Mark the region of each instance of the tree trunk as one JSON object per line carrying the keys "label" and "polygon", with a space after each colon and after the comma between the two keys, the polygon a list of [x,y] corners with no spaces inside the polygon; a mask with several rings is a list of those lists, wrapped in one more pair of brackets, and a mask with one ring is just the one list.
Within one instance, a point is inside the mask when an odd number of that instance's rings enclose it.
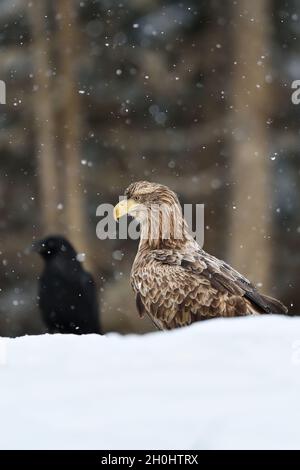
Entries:
{"label": "tree trunk", "polygon": [[76,87],[75,52],[77,42],[76,25],[76,13],[73,0],[59,0],[56,4],[58,14],[59,30],[59,47],[60,75],[62,87],[61,91],[62,107],[62,141],[63,157],[65,172],[65,205],[66,231],[69,238],[78,250],[87,254],[87,244],[86,223],[84,211],[84,194],[80,178],[81,164],[80,123],[80,111],[78,91]]}
{"label": "tree trunk", "polygon": [[270,188],[271,182],[269,136],[267,128],[269,93],[266,77],[268,73],[268,53],[270,46],[270,33],[268,26],[271,16],[271,10],[269,0],[250,1],[246,0],[239,0],[233,3],[233,39],[232,98],[233,110],[232,157],[231,164],[233,183],[231,237],[229,259],[232,264],[250,278],[254,282],[261,284],[266,291],[270,282],[270,263],[271,257],[269,236],[271,215],[270,211],[271,201]]}
{"label": "tree trunk", "polygon": [[37,157],[40,194],[41,230],[44,235],[58,230],[58,210],[57,208],[59,200],[58,195],[58,177],[56,165],[55,131],[54,118],[51,97],[51,71],[49,61],[49,42],[45,33],[46,26],[45,22],[46,10],[46,4],[45,0],[34,0],[31,10],[29,8],[33,42],[33,53],[35,73],[34,74],[34,85],[36,88],[34,95],[34,105]]}

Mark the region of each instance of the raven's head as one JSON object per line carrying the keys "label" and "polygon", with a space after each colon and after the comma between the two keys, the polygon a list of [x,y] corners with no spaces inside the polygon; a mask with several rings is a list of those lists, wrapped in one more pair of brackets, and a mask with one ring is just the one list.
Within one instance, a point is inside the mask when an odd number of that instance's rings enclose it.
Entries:
{"label": "raven's head", "polygon": [[46,260],[49,260],[59,255],[71,259],[76,259],[77,254],[70,242],[61,236],[49,236],[45,238],[37,241],[32,244],[32,251],[37,253]]}

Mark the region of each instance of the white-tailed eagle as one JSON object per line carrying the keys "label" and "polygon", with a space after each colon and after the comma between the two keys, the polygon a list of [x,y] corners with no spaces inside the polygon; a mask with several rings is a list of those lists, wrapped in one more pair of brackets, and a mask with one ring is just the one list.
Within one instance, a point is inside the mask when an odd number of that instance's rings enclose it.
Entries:
{"label": "white-tailed eagle", "polygon": [[131,283],[136,296],[136,304],[140,315],[147,314],[159,329],[170,329],[187,325],[197,321],[219,317],[230,317],[252,315],[267,313],[287,313],[287,308],[279,301],[273,298],[259,293],[253,284],[226,263],[206,253],[190,235],[176,194],[164,185],[142,181],[131,184],[125,192],[126,198],[115,207],[114,216],[116,220],[127,213],[139,221],[141,228],[140,245],[131,271]]}

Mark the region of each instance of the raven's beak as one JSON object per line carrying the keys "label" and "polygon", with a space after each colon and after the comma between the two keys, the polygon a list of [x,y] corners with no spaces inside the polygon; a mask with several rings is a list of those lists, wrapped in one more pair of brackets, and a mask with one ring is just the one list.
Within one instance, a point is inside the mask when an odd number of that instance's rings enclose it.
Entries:
{"label": "raven's beak", "polygon": [[125,199],[121,201],[114,207],[113,216],[115,221],[117,221],[123,216],[127,214],[128,214],[139,205],[139,203],[132,199]]}
{"label": "raven's beak", "polygon": [[26,255],[27,254],[34,253],[39,253],[42,247],[42,244],[40,240],[35,240],[37,241],[33,241],[25,250]]}

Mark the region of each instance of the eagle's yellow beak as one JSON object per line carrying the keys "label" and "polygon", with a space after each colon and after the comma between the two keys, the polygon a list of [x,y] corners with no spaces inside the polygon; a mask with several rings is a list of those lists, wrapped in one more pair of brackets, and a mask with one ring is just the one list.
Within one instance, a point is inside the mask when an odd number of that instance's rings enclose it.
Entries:
{"label": "eagle's yellow beak", "polygon": [[138,203],[132,199],[125,199],[121,201],[114,207],[113,216],[115,220],[116,221],[117,221],[123,216],[127,214],[138,205]]}

